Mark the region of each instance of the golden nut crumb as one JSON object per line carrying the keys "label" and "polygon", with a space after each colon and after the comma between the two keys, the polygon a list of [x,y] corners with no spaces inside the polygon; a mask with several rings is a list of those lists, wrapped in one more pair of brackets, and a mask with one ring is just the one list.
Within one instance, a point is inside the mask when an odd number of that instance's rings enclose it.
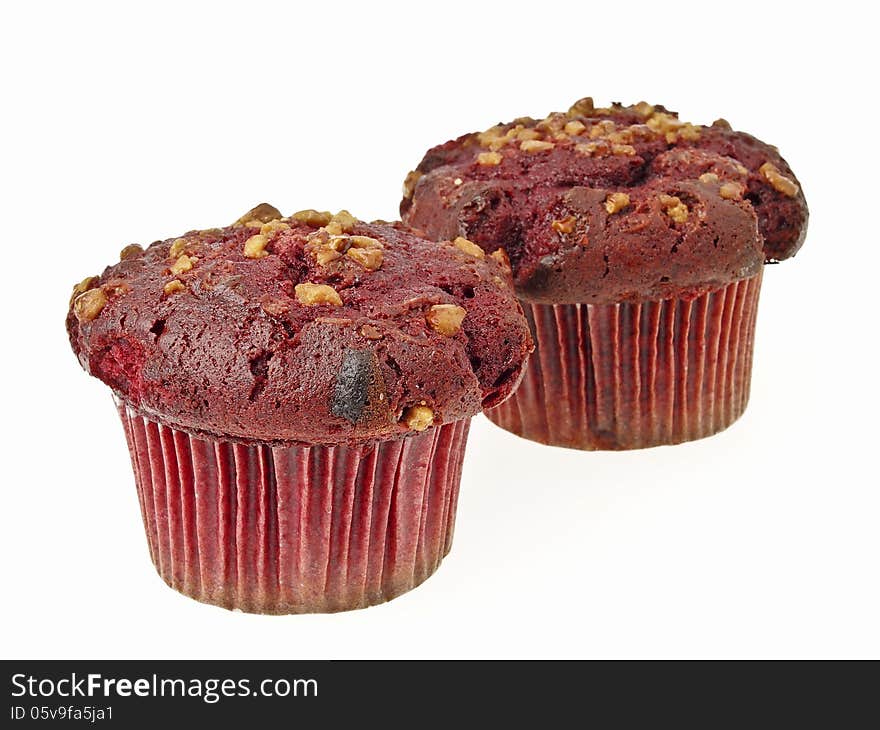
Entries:
{"label": "golden nut crumb", "polygon": [[647,103],[648,102],[641,101],[631,107],[635,112],[644,118],[650,117],[654,112],[654,106]]}
{"label": "golden nut crumb", "polygon": [[404,410],[402,421],[409,429],[419,432],[423,431],[433,424],[434,416],[433,410],[429,407],[422,405],[410,407]]}
{"label": "golden nut crumb", "polygon": [[589,143],[582,143],[576,144],[574,148],[576,152],[584,155],[589,157],[594,155],[599,149],[600,145],[594,141]]}
{"label": "golden nut crumb", "polygon": [[73,306],[74,314],[79,322],[91,322],[99,315],[108,302],[107,297],[102,289],[96,287],[78,295],[74,301]]}
{"label": "golden nut crumb", "polygon": [[678,131],[679,136],[686,141],[697,141],[700,137],[700,128],[690,123],[685,123]]}
{"label": "golden nut crumb", "polygon": [[408,199],[412,197],[417,183],[423,175],[421,172],[414,170],[408,173],[403,184],[403,192],[404,198]]}
{"label": "golden nut crumb", "polygon": [[361,327],[359,331],[361,335],[366,339],[371,340],[376,340],[381,339],[383,335],[381,333],[377,328],[370,324],[366,324]]}
{"label": "golden nut crumb", "polygon": [[120,251],[119,257],[121,261],[137,257],[144,251],[143,247],[138,244],[129,244]]}
{"label": "golden nut crumb", "polygon": [[728,130],[732,129],[731,125],[726,119],[722,118],[718,118],[710,126]]}
{"label": "golden nut crumb", "polygon": [[265,223],[274,219],[281,219],[282,215],[279,210],[267,203],[261,203],[250,210],[238,219],[233,225],[245,225],[251,222]]}
{"label": "golden nut crumb", "polygon": [[506,269],[510,269],[511,267],[509,258],[505,249],[503,248],[498,248],[490,254],[490,257]]}
{"label": "golden nut crumb", "polygon": [[[333,216],[327,226],[328,231],[335,235],[350,232],[354,226],[359,222],[346,210],[341,210]],[[330,230],[331,226],[334,230]]]}
{"label": "golden nut crumb", "polygon": [[736,200],[741,199],[745,191],[745,188],[742,184],[734,182],[726,182],[720,186],[719,193],[723,199],[731,199]]}
{"label": "golden nut crumb", "polygon": [[101,287],[105,294],[109,296],[121,296],[131,291],[131,287],[129,283],[123,279],[117,279],[112,279],[108,281]]}
{"label": "golden nut crumb", "polygon": [[584,97],[573,104],[569,109],[567,113],[568,117],[585,116],[589,116],[594,113],[594,102],[592,97]]}
{"label": "golden nut crumb", "polygon": [[481,259],[485,257],[485,253],[481,247],[467,239],[460,236],[453,240],[453,245],[460,250],[471,255]]}
{"label": "golden nut crumb", "polygon": [[328,285],[305,282],[295,286],[295,294],[298,302],[305,306],[313,306],[327,304],[335,306],[342,306],[342,301],[340,296],[334,288]]}
{"label": "golden nut crumb", "polygon": [[335,249],[328,247],[321,247],[314,250],[316,260],[319,265],[324,266],[343,257],[343,254]]}
{"label": "golden nut crumb", "polygon": [[500,164],[504,158],[499,152],[493,151],[480,153],[477,157],[477,163],[482,166],[495,166]]}
{"label": "golden nut crumb", "polygon": [[70,299],[68,304],[72,304],[75,299],[81,294],[96,287],[100,278],[96,276],[90,276],[85,278],[80,282],[74,285]]}
{"label": "golden nut crumb", "polygon": [[769,162],[765,162],[759,169],[759,171],[768,183],[776,190],[789,197],[795,197],[799,191],[799,187],[794,181],[782,174],[778,168],[773,164]]}
{"label": "golden nut crumb", "polygon": [[262,234],[256,234],[246,240],[243,249],[243,256],[254,259],[262,258],[268,255],[265,249],[268,243],[267,237]]}
{"label": "golden nut crumb", "polygon": [[576,222],[575,216],[570,215],[565,218],[560,220],[552,220],[551,226],[554,231],[564,234],[569,234],[574,230]]}
{"label": "golden nut crumb", "polygon": [[382,249],[383,245],[379,240],[368,236],[356,235],[348,237],[348,245],[353,248],[372,249]]}
{"label": "golden nut crumb", "polygon": [[606,198],[605,207],[608,214],[612,215],[627,207],[630,203],[630,197],[627,193],[619,192],[610,193]]}
{"label": "golden nut crumb", "polygon": [[719,183],[719,178],[717,174],[709,172],[699,175],[699,181],[706,184]]}
{"label": "golden nut crumb", "polygon": [[318,227],[323,226],[330,222],[332,215],[329,211],[319,211],[312,209],[305,209],[297,212],[291,215],[290,218],[309,225]]}
{"label": "golden nut crumb", "polygon": [[445,336],[451,336],[460,331],[462,321],[466,315],[466,310],[458,305],[448,304],[439,304],[431,307],[426,314],[426,319],[429,325],[437,332]]}
{"label": "golden nut crumb", "polygon": [[381,267],[383,260],[383,251],[379,248],[355,248],[353,246],[346,251],[346,256],[357,262],[366,269],[370,271],[375,271]]}
{"label": "golden nut crumb", "polygon": [[659,200],[667,215],[676,223],[684,223],[688,218],[689,212],[686,204],[681,201],[677,196],[672,196],[661,194]]}
{"label": "golden nut crumb", "polygon": [[184,284],[179,280],[177,279],[172,279],[172,280],[166,283],[163,288],[163,292],[167,295],[172,295],[184,291],[186,288]]}
{"label": "golden nut crumb", "polygon": [[614,133],[616,129],[616,124],[610,120],[602,120],[597,122],[590,128],[589,135],[590,139],[596,139],[601,137],[605,137]]}
{"label": "golden nut crumb", "polygon": [[549,150],[554,147],[554,143],[552,142],[537,140],[526,140],[521,142],[520,146],[520,150],[532,154]]}
{"label": "golden nut crumb", "polygon": [[285,222],[276,219],[265,223],[260,228],[260,234],[267,237],[278,231],[285,230],[289,230],[290,226]]}
{"label": "golden nut crumb", "polygon": [[535,129],[520,128],[516,128],[516,139],[520,141],[526,141],[539,140],[542,136],[541,132]]}
{"label": "golden nut crumb", "polygon": [[632,145],[626,144],[612,144],[611,151],[613,155],[622,156],[631,156],[636,154],[636,150]]}
{"label": "golden nut crumb", "polygon": [[563,128],[564,133],[570,136],[575,136],[579,135],[585,131],[586,127],[583,123],[578,120],[573,120],[566,123]]}
{"label": "golden nut crumb", "polygon": [[191,257],[186,254],[183,254],[170,266],[170,272],[176,276],[183,273],[190,271],[198,260],[196,257]]}
{"label": "golden nut crumb", "polygon": [[184,253],[189,243],[189,240],[185,238],[179,238],[174,240],[169,249],[168,254],[168,258],[178,258]]}

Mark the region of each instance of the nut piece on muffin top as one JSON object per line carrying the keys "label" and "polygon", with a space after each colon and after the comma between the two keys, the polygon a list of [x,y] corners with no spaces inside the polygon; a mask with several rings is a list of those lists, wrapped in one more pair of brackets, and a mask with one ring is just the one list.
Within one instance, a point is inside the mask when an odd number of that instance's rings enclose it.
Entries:
{"label": "nut piece on muffin top", "polygon": [[675,113],[647,103],[598,109],[585,97],[564,113],[553,113],[541,120],[522,118],[433,147],[405,181],[401,213],[404,221],[436,239],[465,237],[490,252],[503,247],[511,260],[518,295],[529,301],[598,303],[659,298],[692,290],[695,294],[755,274],[763,264],[792,257],[803,243],[809,213],[799,183],[777,149],[731,127],[724,119],[704,127],[680,121]]}
{"label": "nut piece on muffin top", "polygon": [[228,227],[193,231],[143,248],[135,243],[122,249],[119,263],[75,286],[67,319],[70,341],[83,367],[111,387],[129,406],[181,430],[237,440],[329,444],[386,439],[469,417],[504,399],[516,385],[532,343],[521,310],[512,293],[509,263],[502,252],[490,256],[466,239],[437,243],[426,240],[399,223],[362,223],[344,210],[334,215],[309,209],[285,217],[273,207],[262,203]]}

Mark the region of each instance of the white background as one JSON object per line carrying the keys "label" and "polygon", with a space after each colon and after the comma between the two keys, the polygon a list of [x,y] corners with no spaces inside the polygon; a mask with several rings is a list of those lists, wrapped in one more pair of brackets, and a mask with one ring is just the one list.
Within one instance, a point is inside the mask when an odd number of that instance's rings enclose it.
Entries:
{"label": "white background", "polygon": [[[0,651],[6,658],[679,657],[880,657],[877,335],[878,232],[876,40],[858,4],[797,3],[784,10],[771,3],[462,3],[340,6],[334,3],[178,3],[9,3],[0,16],[3,243],[3,472],[0,523],[3,592]],[[599,102],[651,100],[680,111],[683,119],[707,124],[718,116],[780,147],[802,182],[812,211],[807,243],[797,258],[766,270],[759,316],[751,402],[744,417],[726,432],[701,442],[630,453],[581,453],[533,445],[476,418],[466,461],[454,548],[436,575],[420,588],[386,605],[346,614],[280,617],[248,616],[202,605],[165,588],[149,561],[124,437],[105,386],[83,374],[68,347],[63,325],[71,284],[113,262],[121,246],[227,223],[263,199],[283,209],[346,207],[363,219],[395,217],[403,178],[431,144],[520,115],[543,115],[589,93]]]}

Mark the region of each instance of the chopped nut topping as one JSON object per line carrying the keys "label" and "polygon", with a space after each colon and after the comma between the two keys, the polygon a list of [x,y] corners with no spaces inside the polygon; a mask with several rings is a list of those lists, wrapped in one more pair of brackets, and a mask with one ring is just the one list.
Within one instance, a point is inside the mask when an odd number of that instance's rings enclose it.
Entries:
{"label": "chopped nut topping", "polygon": [[581,133],[585,131],[586,127],[583,123],[578,120],[572,120],[564,125],[563,130],[567,135],[574,136],[580,135]]}
{"label": "chopped nut topping", "polygon": [[250,222],[255,222],[264,223],[276,219],[280,219],[282,215],[279,210],[267,203],[261,203],[253,208],[236,221],[233,225],[245,225]]}
{"label": "chopped nut topping", "polygon": [[481,259],[485,257],[485,253],[481,247],[467,239],[460,236],[453,240],[453,245],[460,250],[471,255]]}
{"label": "chopped nut topping", "polygon": [[342,301],[340,296],[334,288],[328,285],[307,282],[295,285],[295,291],[296,297],[299,303],[305,306],[312,306],[326,304],[330,304],[336,306],[342,306]]}
{"label": "chopped nut topping", "polygon": [[172,295],[183,291],[187,288],[179,279],[173,279],[164,285],[163,290],[166,295]]}
{"label": "chopped nut topping", "polygon": [[740,175],[747,176],[748,176],[749,172],[749,171],[745,166],[740,163],[736,163],[736,168]]}
{"label": "chopped nut topping", "polygon": [[552,229],[559,233],[565,234],[569,234],[574,230],[576,222],[576,216],[570,215],[565,218],[560,220],[553,220],[551,224]]}
{"label": "chopped nut topping", "polygon": [[243,255],[248,258],[257,259],[262,258],[268,255],[265,249],[268,243],[267,237],[262,234],[256,234],[246,240],[243,249]]}
{"label": "chopped nut topping", "polygon": [[600,144],[596,142],[591,142],[589,143],[582,143],[576,144],[574,148],[576,152],[584,155],[590,157],[594,155],[600,148]]}
{"label": "chopped nut topping", "polygon": [[79,322],[91,322],[99,315],[108,302],[106,295],[102,289],[96,287],[78,295],[74,301],[73,306],[74,314]]}
{"label": "chopped nut topping", "polygon": [[616,124],[610,120],[602,120],[597,122],[590,128],[589,135],[590,139],[594,139],[607,136],[613,133],[616,129]]}
{"label": "chopped nut topping", "polygon": [[383,337],[382,333],[375,327],[369,324],[364,324],[360,329],[360,333],[365,339],[372,340],[377,340]]}
{"label": "chopped nut topping", "polygon": [[716,127],[723,129],[730,130],[731,126],[727,120],[723,118],[719,118],[714,121],[711,126]]}
{"label": "chopped nut topping", "polygon": [[520,149],[525,152],[532,154],[549,150],[554,147],[554,143],[546,141],[536,140],[526,140],[521,142]]}
{"label": "chopped nut topping", "polygon": [[647,103],[648,102],[641,101],[634,105],[633,105],[632,109],[641,116],[645,118],[650,117],[654,112],[654,106]]}
{"label": "chopped nut topping", "polygon": [[612,215],[627,207],[630,203],[630,197],[627,193],[619,192],[610,193],[606,198],[605,208],[608,214]]}
{"label": "chopped nut topping", "polygon": [[275,317],[279,317],[289,312],[290,308],[288,301],[284,299],[267,295],[261,299],[260,304],[262,310],[271,316]]}
{"label": "chopped nut topping", "polygon": [[121,296],[131,291],[131,287],[129,283],[123,279],[112,279],[108,281],[101,287],[107,296]]}
{"label": "chopped nut topping", "polygon": [[678,132],[682,139],[689,141],[697,141],[700,137],[700,128],[690,123],[685,123]]}
{"label": "chopped nut topping", "polygon": [[383,261],[383,251],[379,248],[357,248],[353,246],[346,251],[346,256],[360,264],[367,270],[372,271],[379,269]]}
{"label": "chopped nut topping", "polygon": [[170,272],[176,276],[183,273],[190,271],[198,260],[196,257],[191,257],[186,254],[183,254],[170,266]]}
{"label": "chopped nut topping", "polygon": [[69,303],[72,304],[75,299],[81,294],[97,286],[99,279],[97,276],[90,276],[85,278],[74,286],[72,292]]}
{"label": "chopped nut topping", "polygon": [[719,183],[719,178],[717,174],[709,172],[700,175],[699,178],[700,182],[707,184],[715,183]]}
{"label": "chopped nut topping", "polygon": [[349,246],[361,249],[382,249],[383,247],[382,243],[377,239],[367,236],[356,235],[348,237]]}
{"label": "chopped nut topping", "polygon": [[664,208],[667,215],[676,223],[684,223],[688,218],[689,212],[687,206],[676,196],[672,196],[661,194],[659,197],[660,204]]}
{"label": "chopped nut topping", "polygon": [[783,175],[775,165],[769,162],[765,162],[759,169],[759,171],[770,185],[778,191],[789,197],[795,197],[799,191],[798,185],[791,179]]}
{"label": "chopped nut topping", "polygon": [[521,141],[528,141],[539,140],[542,136],[541,132],[535,129],[519,128],[516,132],[516,138]]}
{"label": "chopped nut topping", "polygon": [[260,228],[260,234],[267,237],[278,231],[285,230],[289,230],[290,226],[286,223],[280,220],[273,220],[263,224]]}
{"label": "chopped nut topping", "polygon": [[168,256],[170,258],[179,258],[185,251],[190,242],[187,238],[178,238],[172,243],[169,249]]}
{"label": "chopped nut topping", "polygon": [[316,248],[314,252],[316,260],[319,265],[324,266],[343,257],[343,254],[333,248],[321,246],[323,247]]}
{"label": "chopped nut topping", "polygon": [[426,319],[429,325],[436,331],[445,336],[451,336],[459,332],[463,320],[466,315],[466,310],[458,305],[450,304],[438,304],[431,307],[426,314]]}
{"label": "chopped nut topping", "polygon": [[424,175],[421,172],[414,170],[408,173],[403,184],[403,192],[404,198],[408,199],[412,197],[418,180]]}
{"label": "chopped nut topping", "polygon": [[294,213],[289,217],[295,220],[315,227],[324,226],[331,221],[332,215],[329,211],[319,211],[312,209],[306,209]]}
{"label": "chopped nut topping", "polygon": [[452,181],[455,186],[459,186],[463,184],[463,180],[460,178],[456,178]]}
{"label": "chopped nut topping", "polygon": [[346,210],[340,210],[337,214],[333,215],[330,221],[326,224],[325,229],[332,235],[338,235],[350,232],[358,221]]}
{"label": "chopped nut topping", "polygon": [[480,153],[477,157],[477,163],[482,166],[495,166],[500,164],[504,158],[499,152],[493,151]]}
{"label": "chopped nut topping", "polygon": [[121,261],[136,257],[143,253],[143,247],[138,244],[129,244],[122,249],[119,256]]}
{"label": "chopped nut topping", "polygon": [[613,155],[622,156],[630,156],[635,155],[636,151],[632,145],[626,144],[612,144],[611,149]]}
{"label": "chopped nut topping", "polygon": [[585,97],[575,102],[569,109],[567,113],[568,117],[587,116],[593,114],[595,108],[592,97]]}
{"label": "chopped nut topping", "polygon": [[423,431],[433,424],[434,417],[433,410],[429,407],[421,405],[405,408],[402,420],[409,429],[419,432]]}
{"label": "chopped nut topping", "polygon": [[509,258],[505,249],[503,248],[498,248],[489,255],[493,259],[505,268],[509,270],[511,266]]}
{"label": "chopped nut topping", "polygon": [[733,182],[726,182],[720,186],[719,193],[722,198],[727,199],[741,199],[745,190],[744,186],[739,183]]}

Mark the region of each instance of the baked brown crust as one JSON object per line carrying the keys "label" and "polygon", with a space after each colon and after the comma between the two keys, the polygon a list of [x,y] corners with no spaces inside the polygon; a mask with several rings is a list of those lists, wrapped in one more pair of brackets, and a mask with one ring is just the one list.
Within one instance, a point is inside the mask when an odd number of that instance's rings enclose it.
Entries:
{"label": "baked brown crust", "polygon": [[598,109],[586,98],[564,113],[555,113],[542,120],[520,119],[453,140],[430,150],[405,183],[401,212],[405,221],[438,239],[463,235],[489,251],[504,248],[513,266],[518,295],[534,302],[609,302],[660,298],[698,292],[753,275],[763,263],[792,257],[803,243],[809,213],[799,183],[776,149],[730,127],[721,119],[709,127],[687,124],[662,107],[645,104]]}
{"label": "baked brown crust", "polygon": [[347,443],[392,438],[471,416],[505,398],[517,384],[532,341],[510,285],[510,268],[497,258],[469,253],[450,242],[435,243],[421,238],[401,224],[364,223],[343,212],[336,215],[306,210],[287,218],[264,204],[226,228],[195,231],[147,247],[126,246],[119,262],[76,286],[66,321],[71,344],[85,370],[104,381],[131,407],[178,429],[223,439],[266,442]]}

